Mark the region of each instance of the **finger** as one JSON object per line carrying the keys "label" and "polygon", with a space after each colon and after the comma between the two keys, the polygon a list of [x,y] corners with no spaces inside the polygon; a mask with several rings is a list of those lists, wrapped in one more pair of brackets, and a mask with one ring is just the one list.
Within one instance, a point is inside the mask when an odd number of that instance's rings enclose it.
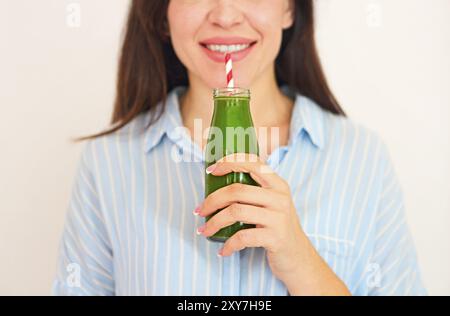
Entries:
{"label": "finger", "polygon": [[248,247],[263,247],[269,250],[273,248],[274,239],[268,228],[254,228],[250,229],[245,229],[241,230],[236,233],[226,241],[222,249],[220,250],[219,255],[224,256],[230,256],[234,252],[242,250]]}
{"label": "finger", "polygon": [[236,153],[224,157],[212,165],[207,168],[206,172],[215,176],[221,176],[233,172],[242,172],[249,173],[255,181],[263,187],[268,188],[273,188],[279,190],[284,190],[288,187],[286,181],[278,175],[265,163],[256,155],[244,153]]}
{"label": "finger", "polygon": [[277,209],[278,202],[284,198],[281,193],[265,188],[239,183],[233,183],[233,184],[223,187],[213,192],[207,196],[200,207],[199,214],[201,216],[208,216],[220,209],[222,209],[234,203],[250,204],[253,205],[263,207],[270,209]]}
{"label": "finger", "polygon": [[278,214],[267,209],[251,205],[236,203],[234,203],[219,212],[206,222],[204,226],[201,230],[203,235],[207,237],[213,235],[221,229],[237,222],[242,222],[248,224],[262,225],[264,227],[276,222],[275,218]]}

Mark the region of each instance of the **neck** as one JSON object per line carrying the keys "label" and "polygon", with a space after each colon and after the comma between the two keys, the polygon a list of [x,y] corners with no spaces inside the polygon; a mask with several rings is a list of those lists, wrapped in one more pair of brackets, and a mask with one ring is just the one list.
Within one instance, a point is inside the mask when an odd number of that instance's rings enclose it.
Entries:
{"label": "neck", "polygon": [[[249,87],[251,94],[251,112],[254,125],[257,132],[260,127],[276,127],[280,128],[280,140],[277,141],[281,145],[285,145],[287,141],[291,115],[293,105],[293,101],[283,94],[280,90],[276,82],[274,66],[272,67],[255,82]],[[182,97],[180,101],[180,109],[184,124],[192,133],[194,125],[194,119],[202,119],[202,124],[204,129],[208,128],[212,117],[214,108],[211,88],[206,85],[196,76],[189,74],[189,79],[190,85],[186,92]],[[267,149],[268,154],[273,150]],[[203,148],[203,144],[199,144]]]}

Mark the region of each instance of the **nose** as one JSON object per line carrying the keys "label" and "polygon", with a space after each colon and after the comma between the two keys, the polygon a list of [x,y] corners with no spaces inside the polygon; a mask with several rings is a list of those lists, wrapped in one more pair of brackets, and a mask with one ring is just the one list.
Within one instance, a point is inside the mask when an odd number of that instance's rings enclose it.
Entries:
{"label": "nose", "polygon": [[243,12],[239,10],[236,6],[236,0],[216,0],[208,16],[209,22],[216,26],[223,28],[228,29],[236,25],[239,25],[244,20],[244,16]]}

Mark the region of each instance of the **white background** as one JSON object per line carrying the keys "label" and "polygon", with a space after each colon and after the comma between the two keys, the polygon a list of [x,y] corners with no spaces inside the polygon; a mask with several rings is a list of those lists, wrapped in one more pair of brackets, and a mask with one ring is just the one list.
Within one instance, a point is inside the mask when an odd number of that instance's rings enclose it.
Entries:
{"label": "white background", "polygon": [[[108,123],[112,107],[119,43],[128,1],[86,0],[73,1],[55,0],[0,0],[0,294],[49,294],[56,264],[57,248],[81,146],[70,143],[69,138],[99,131]],[[324,66],[332,87],[344,108],[352,118],[379,132],[388,144],[405,193],[408,219],[416,244],[425,282],[430,294],[450,295],[450,196],[449,191],[450,129],[450,0],[316,0],[319,12],[317,39]],[[68,27],[66,10],[69,3],[81,4],[81,24],[79,28]]]}

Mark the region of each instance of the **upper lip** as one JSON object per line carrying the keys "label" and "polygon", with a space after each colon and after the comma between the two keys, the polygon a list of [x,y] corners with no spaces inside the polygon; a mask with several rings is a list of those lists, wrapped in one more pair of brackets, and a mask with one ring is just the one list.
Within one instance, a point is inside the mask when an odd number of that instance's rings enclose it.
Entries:
{"label": "upper lip", "polygon": [[205,45],[228,45],[247,44],[251,44],[257,41],[248,38],[240,37],[213,37],[203,40],[200,41],[200,44]]}

